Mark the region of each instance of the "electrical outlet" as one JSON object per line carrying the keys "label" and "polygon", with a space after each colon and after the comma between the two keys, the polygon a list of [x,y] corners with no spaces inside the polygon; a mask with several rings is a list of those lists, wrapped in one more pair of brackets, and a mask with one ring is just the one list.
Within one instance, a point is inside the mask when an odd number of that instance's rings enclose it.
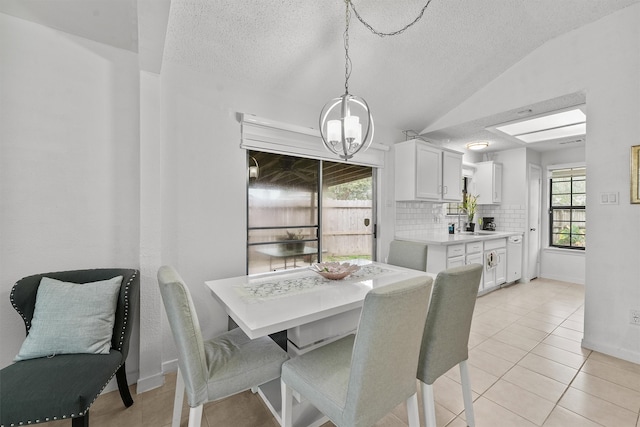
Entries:
{"label": "electrical outlet", "polygon": [[639,325],[640,327],[640,310],[632,310],[634,309],[630,310],[630,324],[637,325]]}

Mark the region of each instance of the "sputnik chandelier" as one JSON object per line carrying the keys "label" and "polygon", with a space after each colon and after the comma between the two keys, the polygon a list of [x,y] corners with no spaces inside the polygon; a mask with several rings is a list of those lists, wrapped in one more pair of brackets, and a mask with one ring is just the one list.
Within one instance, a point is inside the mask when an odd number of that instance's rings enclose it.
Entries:
{"label": "sputnik chandelier", "polygon": [[[345,30],[343,35],[345,52],[345,93],[341,96],[332,100],[325,105],[320,114],[320,134],[324,145],[328,150],[346,161],[350,159],[359,152],[364,152],[372,143],[374,132],[374,122],[369,106],[363,98],[349,93],[349,79],[352,68],[352,64],[349,54],[349,28],[352,8],[359,21],[374,34],[381,37],[399,35],[420,20],[432,0],[428,0],[417,17],[410,23],[401,29],[390,33],[379,32],[361,18],[351,0],[344,0],[346,8],[345,17]],[[360,117],[364,118],[366,126],[364,135],[362,131],[364,125],[360,121]]]}

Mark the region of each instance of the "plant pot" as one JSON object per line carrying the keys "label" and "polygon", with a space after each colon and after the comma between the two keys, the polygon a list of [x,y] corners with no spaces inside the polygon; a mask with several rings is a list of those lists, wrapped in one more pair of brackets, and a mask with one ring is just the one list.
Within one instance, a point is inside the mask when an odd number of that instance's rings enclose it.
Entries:
{"label": "plant pot", "polygon": [[472,223],[467,223],[467,226],[466,231],[468,231],[473,232],[475,229],[475,223],[470,222]]}
{"label": "plant pot", "polygon": [[285,250],[290,251],[301,252],[304,250],[305,242],[293,242],[291,243],[285,243]]}

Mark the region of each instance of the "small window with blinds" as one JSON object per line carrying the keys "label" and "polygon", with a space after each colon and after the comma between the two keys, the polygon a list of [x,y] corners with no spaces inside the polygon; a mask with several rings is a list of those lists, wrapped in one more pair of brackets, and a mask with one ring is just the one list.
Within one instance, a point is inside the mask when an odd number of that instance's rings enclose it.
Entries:
{"label": "small window with blinds", "polygon": [[550,246],[569,249],[584,250],[586,245],[586,167],[576,167],[550,170],[550,199],[549,220]]}

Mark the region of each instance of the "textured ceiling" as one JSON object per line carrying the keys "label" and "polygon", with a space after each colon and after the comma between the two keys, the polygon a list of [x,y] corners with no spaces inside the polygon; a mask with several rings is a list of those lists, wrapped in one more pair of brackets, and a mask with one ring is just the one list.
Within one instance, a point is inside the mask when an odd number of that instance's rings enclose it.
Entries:
{"label": "textured ceiling", "polygon": [[[350,82],[350,92],[366,98],[376,119],[397,129],[423,129],[547,41],[631,4],[638,0],[433,0],[421,21],[401,35],[382,39],[368,31],[354,16],[351,21],[350,50],[353,66]],[[284,94],[293,99],[303,100],[319,108],[331,98],[344,93],[344,2],[340,0],[309,1],[305,2],[249,0],[241,1],[173,0],[164,60],[177,62]],[[363,0],[354,2],[361,16],[377,30],[389,32],[400,28],[417,16],[425,0]]]}
{"label": "textured ceiling", "polygon": [[[140,40],[140,46],[153,46],[164,55],[163,60],[181,64],[231,80],[237,85],[256,87],[320,109],[330,99],[344,93],[344,0],[293,1],[283,0],[173,0],[159,12],[152,7],[140,7],[141,3],[158,1],[168,4],[169,0],[0,0],[0,11],[117,47],[138,51],[138,34],[149,34],[150,40]],[[639,1],[637,0],[433,0],[421,21],[401,35],[381,38],[368,31],[354,16],[351,21],[350,50],[353,66],[350,82],[350,92],[365,98],[370,105],[376,121],[399,130],[423,130],[545,42]],[[376,29],[386,32],[397,30],[415,18],[427,0],[353,0],[360,15]],[[138,26],[153,25],[154,20],[163,31],[138,31]],[[452,129],[446,138],[460,137],[458,130]],[[547,107],[563,107],[560,101],[552,100]],[[480,131],[468,128],[464,132]],[[166,36],[166,40],[153,40]]]}

